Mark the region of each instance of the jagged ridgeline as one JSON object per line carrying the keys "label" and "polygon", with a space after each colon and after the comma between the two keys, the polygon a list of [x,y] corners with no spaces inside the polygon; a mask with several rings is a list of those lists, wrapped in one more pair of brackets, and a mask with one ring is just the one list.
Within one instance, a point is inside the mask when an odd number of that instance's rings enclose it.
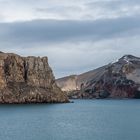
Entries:
{"label": "jagged ridgeline", "polygon": [[58,85],[62,90],[67,92],[70,98],[140,98],[140,58],[130,55],[126,55],[121,58],[115,62],[85,73],[78,75],[74,75],[58,79],[57,82]]}
{"label": "jagged ridgeline", "polygon": [[47,103],[58,102],[62,103],[64,102],[68,102],[68,98],[67,97],[56,84],[54,76],[52,70],[49,65],[48,62],[48,58],[46,57],[41,57],[43,58],[30,56],[31,57],[22,57],[18,55],[10,53],[6,53],[0,52],[0,103]]}

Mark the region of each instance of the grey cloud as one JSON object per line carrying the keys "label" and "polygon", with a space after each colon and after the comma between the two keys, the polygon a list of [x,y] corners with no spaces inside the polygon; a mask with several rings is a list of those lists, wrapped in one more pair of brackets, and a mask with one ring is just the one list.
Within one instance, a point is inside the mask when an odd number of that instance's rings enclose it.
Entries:
{"label": "grey cloud", "polygon": [[109,9],[116,10],[113,8],[118,8],[122,6],[124,7],[128,6],[132,6],[130,7],[134,6],[138,5],[136,6],[140,5],[140,1],[138,0],[107,0],[109,1],[104,0],[102,1],[92,1],[88,3],[85,3],[85,6],[91,7],[90,8],[98,6],[97,7],[111,8]]}
{"label": "grey cloud", "polygon": [[136,35],[140,33],[140,18],[138,17],[128,17],[126,18],[109,19],[105,20],[89,21],[91,20],[83,21],[77,21],[67,20],[63,21],[55,20],[37,20],[28,22],[8,23],[1,23],[0,26],[0,40],[1,42],[8,41],[12,43],[23,43],[42,42],[50,44],[51,43],[63,42],[63,41],[67,42],[76,41],[85,41],[87,40],[96,41],[109,38],[113,38],[122,36],[130,36],[129,32],[131,32],[131,34]]}
{"label": "grey cloud", "polygon": [[34,19],[57,19],[74,20],[78,19],[85,20],[89,19],[93,20],[94,19],[113,18],[125,16],[130,15],[140,15],[140,1],[138,0],[99,0],[101,1],[93,0],[61,0],[61,2],[58,0],[50,0],[52,1],[40,0],[36,1],[32,0],[2,0],[4,1],[0,1],[0,12],[4,17],[5,18],[1,21],[16,21]]}
{"label": "grey cloud", "polygon": [[[55,6],[44,8],[36,8],[35,11],[40,12],[47,13],[48,12],[57,13],[55,12],[59,13],[60,11],[60,13],[65,12],[69,11],[70,12],[74,10],[75,11],[81,12],[79,11],[83,10],[78,6],[74,5],[76,6],[66,6],[60,5],[62,6]],[[66,13],[62,13],[64,14]]]}
{"label": "grey cloud", "polygon": [[101,18],[116,17],[120,17],[124,16],[124,17],[128,15],[138,15],[136,16],[140,15],[140,1],[138,0],[110,0],[106,1],[105,0],[101,1],[92,1],[88,3],[85,3],[85,7],[86,6],[88,10],[94,11],[94,10],[99,12],[98,14],[99,18],[101,15]]}
{"label": "grey cloud", "polygon": [[[56,16],[57,19],[57,17],[61,18],[66,19],[69,17],[71,19],[75,18],[77,16],[75,15],[82,12],[82,8],[79,6],[74,5],[76,6],[70,6],[58,5],[60,6],[56,6],[41,8],[35,8],[34,10],[37,14],[41,14],[45,16],[46,14],[46,16],[49,15]],[[77,14],[73,14],[73,10],[74,12]]]}

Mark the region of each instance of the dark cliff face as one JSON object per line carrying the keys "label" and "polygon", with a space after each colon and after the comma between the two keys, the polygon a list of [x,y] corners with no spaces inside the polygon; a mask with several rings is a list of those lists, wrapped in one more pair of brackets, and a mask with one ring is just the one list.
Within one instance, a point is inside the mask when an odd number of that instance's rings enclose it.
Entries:
{"label": "dark cliff face", "polygon": [[[69,91],[69,95],[70,97],[81,98],[139,98],[140,96],[140,58],[132,56],[133,55],[126,55],[124,56],[115,62],[102,67],[92,71],[79,75],[76,76],[76,83],[75,87],[77,87],[77,90],[74,90],[74,93],[72,89]],[[62,85],[62,81],[64,83],[68,81],[68,79],[64,81],[63,77],[62,79],[57,80],[59,86],[63,88],[61,89],[65,89],[65,84]]]}
{"label": "dark cliff face", "polygon": [[22,57],[18,55],[14,54],[0,53],[0,103],[40,103],[44,102],[48,103],[53,102],[68,102],[68,98],[67,97],[60,89],[56,84],[55,81],[52,71],[48,63],[48,58],[46,57],[41,58],[39,57]]}

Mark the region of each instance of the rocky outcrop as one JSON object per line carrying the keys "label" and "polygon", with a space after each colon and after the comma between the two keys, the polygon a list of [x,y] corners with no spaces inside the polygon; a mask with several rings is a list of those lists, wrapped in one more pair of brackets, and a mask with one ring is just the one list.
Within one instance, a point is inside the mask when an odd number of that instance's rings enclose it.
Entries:
{"label": "rocky outcrop", "polygon": [[64,102],[68,102],[68,98],[67,97],[60,89],[56,84],[55,81],[52,71],[48,63],[48,58],[46,57],[41,57],[43,58],[37,57],[22,57],[18,55],[9,53],[2,53],[1,51],[0,56],[0,103],[43,103]]}
{"label": "rocky outcrop", "polygon": [[[95,70],[79,75],[77,75],[75,79],[76,79],[75,83],[76,83],[75,87],[73,86],[70,90],[66,90],[65,86],[68,80],[70,84],[70,78],[68,77],[64,79],[64,78],[57,80],[58,86],[65,90],[70,98],[140,98],[140,58],[130,55],[126,55],[121,58],[115,62],[104,66]],[[67,88],[68,89],[68,85]]]}

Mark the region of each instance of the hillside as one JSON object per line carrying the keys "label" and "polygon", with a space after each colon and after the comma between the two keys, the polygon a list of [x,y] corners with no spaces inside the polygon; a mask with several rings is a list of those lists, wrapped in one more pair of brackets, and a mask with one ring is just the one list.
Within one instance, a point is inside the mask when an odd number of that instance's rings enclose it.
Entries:
{"label": "hillside", "polygon": [[115,62],[85,73],[78,75],[70,76],[59,79],[56,81],[58,86],[64,91],[69,92],[69,97],[73,96],[76,98],[108,98],[106,97],[113,98],[139,98],[140,82],[140,58],[130,55],[126,55],[119,59]]}

